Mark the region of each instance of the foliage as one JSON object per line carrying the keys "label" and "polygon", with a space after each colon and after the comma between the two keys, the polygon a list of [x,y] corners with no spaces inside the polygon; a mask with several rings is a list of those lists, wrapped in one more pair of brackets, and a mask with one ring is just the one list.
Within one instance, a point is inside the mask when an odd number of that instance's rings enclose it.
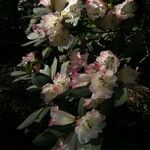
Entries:
{"label": "foliage", "polygon": [[[119,0],[104,1],[100,0],[52,0],[41,0],[39,3],[35,1],[32,3],[33,11],[29,11],[31,20],[26,32],[27,37],[30,41],[23,46],[26,46],[31,44],[41,50],[31,52],[22,58],[22,62],[18,65],[19,71],[12,72],[11,76],[19,77],[13,81],[27,80],[31,85],[26,89],[32,92],[36,89],[40,90],[43,99],[47,108],[41,108],[29,116],[17,129],[23,129],[35,122],[41,123],[45,124],[44,117],[50,110],[50,115],[47,129],[35,138],[34,143],[38,145],[46,145],[51,146],[52,150],[61,149],[65,150],[86,149],[93,149],[97,150],[101,148],[102,143],[102,133],[103,129],[106,125],[106,118],[113,106],[120,106],[126,102],[127,98],[127,87],[134,85],[138,75],[137,70],[131,69],[129,65],[134,55],[142,50],[149,54],[148,43],[146,37],[146,32],[143,27],[148,20],[144,20],[141,25],[136,19],[139,7],[137,2],[130,0],[121,1]],[[29,4],[27,1],[18,4],[21,12],[21,5]],[[93,140],[98,141],[95,145]]]}

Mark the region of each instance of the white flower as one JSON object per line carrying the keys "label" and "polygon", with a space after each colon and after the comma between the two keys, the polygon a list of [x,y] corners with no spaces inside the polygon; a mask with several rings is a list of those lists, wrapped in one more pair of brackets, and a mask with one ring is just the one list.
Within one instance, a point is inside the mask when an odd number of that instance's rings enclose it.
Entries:
{"label": "white flower", "polygon": [[110,51],[109,50],[107,51],[103,51],[101,52],[99,58],[98,56],[96,60],[99,64],[104,65],[99,69],[106,71],[108,75],[109,74],[111,75],[115,73],[116,73],[118,68],[120,64],[120,62],[118,58]]}
{"label": "white flower", "polygon": [[106,4],[101,0],[87,0],[85,5],[86,7],[88,17],[94,21],[95,20],[100,17],[102,18],[102,16],[103,18],[107,10]]}
{"label": "white flower", "polygon": [[123,20],[125,19],[134,17],[134,13],[136,9],[136,5],[134,1],[135,0],[126,0],[121,4],[119,4],[114,7],[115,15],[116,13],[117,17]]}
{"label": "white flower", "polygon": [[69,124],[74,123],[76,119],[75,116],[72,115],[64,111],[60,110],[59,110],[58,106],[55,106],[51,107],[51,113],[50,111],[51,120],[49,122],[49,126],[56,125],[65,125]]}
{"label": "white flower", "polygon": [[44,100],[46,104],[52,103],[51,102],[52,100],[59,95],[62,91],[62,87],[58,85],[50,84],[49,83],[45,85],[42,87],[42,92],[41,92],[44,96]]}
{"label": "white flower", "polygon": [[40,0],[38,5],[42,5],[46,7],[51,5],[51,0]]}
{"label": "white flower", "polygon": [[67,91],[70,85],[70,78],[66,75],[68,74],[61,74],[57,73],[55,76],[53,81],[55,85],[57,85],[61,86],[63,91],[62,92],[62,93],[66,91],[66,89]]}
{"label": "white flower", "polygon": [[94,99],[101,98],[109,98],[111,97],[113,92],[113,88],[116,86],[116,82],[117,78],[115,75],[108,75],[100,71],[96,73],[92,76],[91,81],[91,83],[89,87],[90,91],[93,92],[92,98]]}
{"label": "white flower", "polygon": [[40,23],[38,24],[37,25],[38,28],[43,30],[48,38],[51,44],[55,46],[63,46],[67,45],[71,38],[69,31],[66,28],[65,30],[61,22],[63,18],[61,17],[59,13],[50,13],[47,15],[42,16],[42,19]]}
{"label": "white flower", "polygon": [[96,138],[97,138],[99,133],[103,131],[102,130],[106,125],[105,121],[104,123],[105,117],[96,110],[93,110],[88,112],[84,116],[77,121],[77,126],[75,128],[75,132],[77,133],[79,142],[82,144],[89,142],[91,139]]}
{"label": "white flower", "polygon": [[46,34],[50,36],[58,32],[63,27],[61,23],[62,19],[62,18],[59,13],[49,13],[49,14],[42,16],[41,20],[39,24],[37,24],[37,27],[44,30]]}
{"label": "white flower", "polygon": [[73,26],[76,26],[78,22],[79,18],[80,20],[81,12],[81,8],[82,10],[81,5],[81,0],[67,0],[68,4],[65,8],[61,13],[61,15],[65,18],[67,22],[69,22],[73,24]]}

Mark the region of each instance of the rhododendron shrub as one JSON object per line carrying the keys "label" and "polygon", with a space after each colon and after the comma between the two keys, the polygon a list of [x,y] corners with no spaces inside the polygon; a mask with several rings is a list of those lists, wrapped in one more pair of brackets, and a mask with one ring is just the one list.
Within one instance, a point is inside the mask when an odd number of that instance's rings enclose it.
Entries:
{"label": "rhododendron shrub", "polygon": [[[120,33],[120,28],[124,21],[133,18],[136,10],[136,3],[132,0],[126,0],[117,4],[111,3],[101,0],[41,0],[36,3],[37,7],[33,9],[34,15],[29,24],[27,35],[27,38],[32,41],[23,45],[34,44],[36,50],[36,45],[42,50],[31,52],[24,57],[23,56],[21,62],[18,66],[22,70],[18,71],[12,72],[12,76],[18,76],[18,78],[13,81],[16,82],[22,80],[27,81],[29,86],[27,89],[30,93],[36,90],[41,94],[41,102],[44,106],[29,116],[23,123],[18,126],[18,129],[23,129],[35,122],[46,124],[47,129],[35,138],[34,143],[38,145],[44,145],[51,146],[51,150],[82,150],[101,149],[103,129],[107,126],[107,121],[106,119],[109,112],[113,107],[122,105],[127,100],[127,91],[126,86],[136,84],[135,80],[136,80],[138,73],[129,67],[125,58],[123,50],[114,42]],[[97,140],[96,145],[93,144],[93,140]],[[49,119],[44,116],[47,114]],[[53,141],[57,141],[55,145]]]}

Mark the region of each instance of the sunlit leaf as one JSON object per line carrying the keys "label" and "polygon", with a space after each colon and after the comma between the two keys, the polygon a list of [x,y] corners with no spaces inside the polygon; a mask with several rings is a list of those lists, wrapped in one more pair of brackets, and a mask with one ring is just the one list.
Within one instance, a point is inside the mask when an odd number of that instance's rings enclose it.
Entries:
{"label": "sunlit leaf", "polygon": [[60,75],[61,74],[66,73],[68,68],[69,62],[69,61],[65,62],[61,65]]}
{"label": "sunlit leaf", "polygon": [[57,65],[57,58],[55,57],[52,64],[51,69],[51,79],[54,79],[55,73],[56,75]]}
{"label": "sunlit leaf", "polygon": [[45,115],[48,111],[48,108],[42,108],[37,111],[28,116],[17,128],[18,130],[23,129],[27,127],[36,121],[36,122],[40,122]]}
{"label": "sunlit leaf", "polygon": [[23,71],[13,71],[12,73],[11,71],[11,76],[19,76],[27,74],[27,72]]}

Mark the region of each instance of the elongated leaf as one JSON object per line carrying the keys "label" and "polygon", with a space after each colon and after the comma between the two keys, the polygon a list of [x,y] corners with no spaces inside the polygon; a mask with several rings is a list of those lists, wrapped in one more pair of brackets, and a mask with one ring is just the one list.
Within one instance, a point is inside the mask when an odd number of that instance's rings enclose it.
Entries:
{"label": "elongated leaf", "polygon": [[57,65],[57,58],[55,57],[53,61],[53,63],[51,67],[51,79],[54,79],[55,73],[56,75]]}
{"label": "elongated leaf", "polygon": [[32,124],[43,110],[43,108],[42,108],[37,111],[28,116],[17,128],[18,130],[23,129]]}
{"label": "elongated leaf", "polygon": [[56,139],[70,132],[73,128],[73,126],[71,125],[67,125],[65,126],[55,126],[50,128],[50,127],[45,130],[44,132],[39,135],[34,139],[33,143],[40,146],[45,146],[49,145],[55,141],[56,141]]}
{"label": "elongated leaf", "polygon": [[35,120],[35,122],[40,123],[44,116],[49,112],[50,108],[48,107],[44,108],[43,109]]}
{"label": "elongated leaf", "polygon": [[80,115],[84,115],[85,113],[85,107],[83,106],[84,102],[84,98],[81,98],[78,105],[78,114]]}
{"label": "elongated leaf", "polygon": [[27,72],[23,71],[13,71],[12,73],[11,71],[11,76],[19,76],[27,74]]}
{"label": "elongated leaf", "polygon": [[40,71],[39,72],[48,76],[50,76],[50,69],[48,65],[44,65],[44,69],[40,69]]}
{"label": "elongated leaf", "polygon": [[38,8],[33,8],[33,12],[39,16],[39,17],[43,15],[48,14],[50,12],[48,8],[40,7],[36,7]]}
{"label": "elongated leaf", "polygon": [[45,60],[49,55],[52,50],[50,47],[45,48],[42,52],[43,60]]}
{"label": "elongated leaf", "polygon": [[38,87],[34,85],[30,86],[26,89],[29,91],[33,91],[37,89],[38,89]]}
{"label": "elongated leaf", "polygon": [[22,76],[12,81],[15,82],[13,83],[23,80],[30,80],[32,78],[28,75],[23,75],[25,76]]}
{"label": "elongated leaf", "polygon": [[65,62],[61,65],[60,75],[61,74],[66,73],[68,68],[67,68],[69,64],[69,61]]}
{"label": "elongated leaf", "polygon": [[32,83],[39,88],[43,87],[44,84],[45,86],[45,84],[50,82],[50,77],[47,76],[47,75],[40,73],[35,74],[32,78]]}
{"label": "elongated leaf", "polygon": [[28,34],[27,37],[29,40],[38,40],[39,38],[39,34],[34,32],[32,32]]}
{"label": "elongated leaf", "polygon": [[87,97],[91,95],[91,92],[90,92],[88,87],[86,86],[82,87],[81,87],[73,89],[69,91],[68,91],[67,95],[70,97],[76,98],[80,98]]}
{"label": "elongated leaf", "polygon": [[35,40],[27,42],[27,43],[21,45],[23,46],[27,46],[36,42],[38,39],[35,39]]}
{"label": "elongated leaf", "polygon": [[34,47],[35,45],[35,47],[39,45],[45,41],[47,40],[41,37],[35,42]]}

